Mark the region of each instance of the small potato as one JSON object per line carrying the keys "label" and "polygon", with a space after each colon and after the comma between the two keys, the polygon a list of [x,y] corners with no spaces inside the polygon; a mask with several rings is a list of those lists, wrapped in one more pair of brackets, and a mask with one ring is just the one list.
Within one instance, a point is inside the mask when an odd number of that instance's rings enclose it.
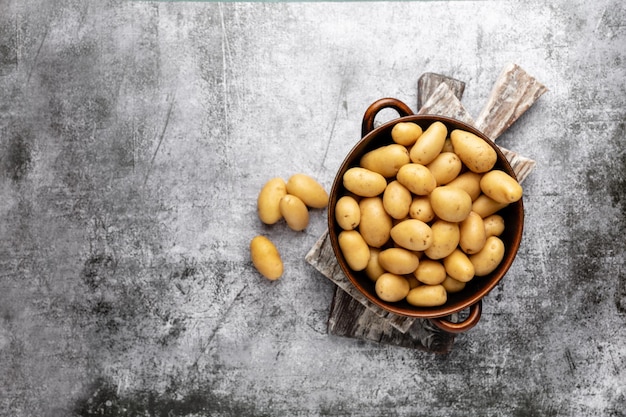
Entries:
{"label": "small potato", "polygon": [[271,225],[276,223],[283,218],[279,207],[281,199],[287,194],[285,181],[281,178],[273,178],[266,182],[259,193],[257,200],[257,212],[260,220],[265,224]]}
{"label": "small potato", "polygon": [[444,258],[443,263],[447,274],[451,277],[462,282],[469,282],[475,275],[475,269],[473,264],[465,253],[464,253],[459,249],[455,249],[451,254]]}
{"label": "small potato", "polygon": [[258,272],[269,280],[276,280],[282,276],[284,268],[280,255],[275,245],[266,236],[256,236],[251,240],[250,247],[251,259]]}
{"label": "small potato", "polygon": [[410,151],[410,158],[412,162],[424,165],[426,165],[433,161],[437,155],[439,155],[442,150],[448,133],[446,126],[442,123],[437,121],[433,123],[425,130],[412,147]]}
{"label": "small potato", "polygon": [[419,265],[420,261],[417,255],[410,251],[402,248],[389,248],[380,252],[378,258],[379,264],[387,271],[394,274],[403,275],[413,273]]}
{"label": "small potato", "polygon": [[503,217],[497,214],[493,214],[483,219],[485,230],[486,238],[493,236],[500,236],[503,232],[505,228],[505,223]]}
{"label": "small potato", "polygon": [[449,293],[450,294],[459,292],[465,288],[466,284],[465,282],[462,282],[455,279],[449,276],[447,276],[445,280],[442,283],[448,294]]}
{"label": "small potato", "polygon": [[358,196],[365,197],[373,197],[382,193],[388,184],[385,177],[380,174],[361,167],[352,167],[345,172],[343,178],[343,184],[346,189]]}
{"label": "small potato", "polygon": [[284,217],[288,227],[295,231],[302,231],[308,226],[309,220],[309,214],[306,205],[298,197],[288,194],[280,200],[279,208],[282,215]]}
{"label": "small potato", "polygon": [[456,178],[462,170],[462,162],[456,154],[452,152],[442,152],[431,162],[427,166],[435,178],[437,185],[443,185],[447,184]]}
{"label": "small potato", "polygon": [[468,216],[472,209],[472,201],[470,196],[462,189],[449,186],[441,186],[434,189],[430,195],[430,203],[437,217],[450,222],[458,222],[462,221]]}
{"label": "small potato", "polygon": [[508,203],[500,203],[492,199],[484,194],[482,194],[473,202],[471,210],[477,213],[483,218],[491,215],[508,206]]}
{"label": "small potato", "polygon": [[455,152],[471,172],[482,173],[487,172],[493,168],[497,160],[497,153],[487,142],[470,132],[458,129],[454,129],[450,134],[450,138]]}
{"label": "small potato", "polygon": [[484,222],[481,216],[474,212],[470,212],[467,218],[459,224],[460,236],[459,245],[466,254],[473,254],[478,252],[484,246],[487,237],[486,235]]}
{"label": "small potato", "polygon": [[419,307],[433,307],[445,304],[447,300],[447,293],[444,287],[440,284],[438,285],[422,285],[411,289],[406,297],[406,301],[410,304]]}
{"label": "small potato", "polygon": [[396,302],[405,298],[410,291],[410,287],[407,279],[402,276],[390,273],[385,273],[378,278],[375,284],[375,290],[378,297],[387,302]]}
{"label": "small potato", "polygon": [[400,122],[395,125],[392,129],[391,134],[392,140],[396,143],[406,146],[412,146],[422,134],[423,131],[421,127],[415,123],[411,122]]}
{"label": "small potato", "polygon": [[483,248],[477,253],[468,257],[474,268],[476,276],[483,276],[487,275],[495,270],[503,259],[505,250],[504,243],[497,236],[490,236],[487,240]]}
{"label": "small potato", "polygon": [[409,153],[405,146],[398,144],[393,144],[380,147],[366,153],[361,159],[359,164],[361,167],[380,174],[388,178],[396,175],[400,167],[410,162]]}
{"label": "small potato", "polygon": [[431,205],[430,200],[428,196],[418,196],[414,197],[409,208],[409,216],[415,219],[420,220],[426,223],[434,219],[435,215]]}
{"label": "small potato", "polygon": [[390,237],[390,232],[393,226],[392,219],[386,212],[381,197],[369,197],[363,199],[359,202],[360,214],[360,218],[359,231],[369,246],[376,247],[380,247],[386,243]]}
{"label": "small potato", "polygon": [[370,249],[369,247],[358,231],[351,230],[349,231],[341,231],[338,236],[338,243],[344,257],[350,268],[355,271],[361,271],[366,268],[370,259]]}
{"label": "small potato", "polygon": [[432,235],[433,237],[431,246],[424,251],[425,255],[429,258],[433,260],[443,259],[455,250],[458,245],[460,237],[459,227],[457,223],[453,222],[448,222],[444,220],[436,220],[431,226]]}
{"label": "small potato", "polygon": [[294,195],[302,200],[308,207],[320,209],[325,208],[328,204],[329,197],[328,194],[321,184],[319,184],[315,179],[305,174],[299,173],[291,176],[286,183],[286,189],[288,194]]}
{"label": "small potato", "polygon": [[448,136],[445,141],[442,150],[442,152],[454,152],[454,148],[452,145],[450,138]]}
{"label": "small potato", "polygon": [[512,177],[503,171],[497,170],[493,170],[483,175],[480,181],[480,186],[483,193],[492,199],[500,203],[512,203],[521,199],[523,192],[521,185]]}
{"label": "small potato", "polygon": [[375,282],[382,274],[386,272],[381,266],[378,257],[381,249],[370,247],[370,257],[367,265],[365,269],[365,273],[369,279]]}
{"label": "small potato", "polygon": [[398,181],[413,193],[417,195],[427,195],[433,191],[437,185],[435,177],[427,167],[423,165],[415,163],[410,163],[401,167],[398,172],[396,177]]}
{"label": "small potato", "polygon": [[412,202],[413,198],[409,190],[397,181],[392,181],[387,186],[383,194],[383,204],[386,211],[393,219],[402,219],[408,216],[410,206]]}
{"label": "small potato", "polygon": [[338,224],[343,230],[352,230],[359,226],[360,220],[360,208],[358,203],[352,196],[342,196],[337,202],[335,206],[335,217]]}
{"label": "small potato", "polygon": [[441,284],[446,278],[446,272],[445,268],[441,262],[436,261],[429,259],[422,259],[414,273],[415,278],[422,283],[429,285],[434,285]]}
{"label": "small potato", "polygon": [[409,284],[410,289],[412,289],[418,286],[422,285],[422,283],[417,280],[414,275],[405,275],[404,277],[406,278]]}
{"label": "small potato", "polygon": [[481,193],[480,182],[481,177],[482,179],[482,174],[471,172],[473,171],[466,171],[458,176],[446,185],[453,187],[460,188],[467,192],[470,196],[473,202],[477,199]]}
{"label": "small potato", "polygon": [[390,232],[391,237],[396,244],[406,249],[413,251],[423,251],[429,248],[433,241],[433,234],[431,228],[426,223],[416,219],[408,219],[399,223],[392,228]]}

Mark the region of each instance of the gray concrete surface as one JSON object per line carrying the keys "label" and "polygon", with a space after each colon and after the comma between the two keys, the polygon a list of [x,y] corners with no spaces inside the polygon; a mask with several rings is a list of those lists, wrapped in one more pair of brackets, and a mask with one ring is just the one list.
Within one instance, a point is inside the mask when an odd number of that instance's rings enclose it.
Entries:
{"label": "gray concrete surface", "polygon": [[[626,7],[619,0],[542,2],[472,1],[447,2],[243,3],[0,0],[0,416],[625,416],[626,395],[626,282],[625,249],[626,137]],[[343,156],[358,139],[364,109],[376,99],[390,95],[415,106],[417,77],[425,71],[439,72],[467,82],[463,103],[474,116],[479,112],[502,66],[515,61],[550,89],[500,140],[501,145],[537,160],[537,168],[525,182],[526,229],[519,257],[501,285],[486,298],[479,326],[457,338],[453,352],[445,356],[327,335],[325,327],[333,285],[304,261],[305,254],[325,229],[326,210],[312,211],[310,227],[298,234],[281,224],[262,227],[255,214],[256,193],[267,179],[304,171],[329,188]],[[282,280],[270,283],[255,274],[248,256],[248,241],[260,232],[274,239],[287,267]]]}

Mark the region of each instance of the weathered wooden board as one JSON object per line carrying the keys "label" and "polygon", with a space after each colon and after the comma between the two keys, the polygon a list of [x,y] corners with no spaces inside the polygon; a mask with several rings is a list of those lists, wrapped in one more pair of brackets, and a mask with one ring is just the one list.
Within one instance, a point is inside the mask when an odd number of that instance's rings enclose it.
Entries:
{"label": "weathered wooden board", "polygon": [[462,98],[465,87],[465,82],[444,75],[428,72],[420,76],[417,83],[417,108],[418,110],[422,108],[426,102],[434,96],[435,92],[441,84],[445,84],[454,94],[459,100]]}

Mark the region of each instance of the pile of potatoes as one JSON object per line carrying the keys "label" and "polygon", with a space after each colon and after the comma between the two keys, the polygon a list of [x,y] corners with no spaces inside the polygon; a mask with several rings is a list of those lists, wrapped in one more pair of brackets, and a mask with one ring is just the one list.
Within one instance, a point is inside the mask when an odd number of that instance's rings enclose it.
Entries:
{"label": "pile of potatoes", "polygon": [[420,307],[433,307],[446,303],[449,293],[460,292],[473,277],[485,276],[494,271],[503,259],[505,248],[500,236],[506,224],[497,211],[522,198],[522,188],[516,180],[503,171],[494,168],[497,158],[496,152],[488,143],[470,132],[457,129],[449,133],[445,125],[437,120],[424,130],[414,122],[398,122],[391,131],[392,143],[372,150],[363,155],[358,165],[347,169],[342,179],[346,194],[336,201],[335,219],[341,230],[338,236],[339,246],[349,267],[355,271],[363,271],[375,284],[376,295],[386,302],[397,302],[405,299],[409,304]]}
{"label": "pile of potatoes", "polygon": [[[257,213],[261,221],[267,225],[273,225],[284,219],[288,227],[295,231],[302,231],[309,225],[309,208],[320,209],[327,207],[329,198],[328,194],[321,184],[306,174],[298,173],[291,176],[286,183],[281,177],[273,178],[266,182],[259,193],[257,200]],[[284,267],[280,254],[273,242],[265,236],[259,235],[253,238],[250,244],[250,250],[252,262],[259,273],[268,279],[275,280],[282,276]]]}

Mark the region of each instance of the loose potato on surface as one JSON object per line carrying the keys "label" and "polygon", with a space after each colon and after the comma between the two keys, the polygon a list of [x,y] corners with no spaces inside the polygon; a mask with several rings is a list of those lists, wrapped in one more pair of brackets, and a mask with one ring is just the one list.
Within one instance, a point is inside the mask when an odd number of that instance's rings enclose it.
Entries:
{"label": "loose potato on surface", "polygon": [[284,217],[287,224],[293,231],[302,231],[308,226],[309,220],[309,215],[307,207],[302,200],[295,196],[287,194],[280,201],[279,207],[281,215]]}
{"label": "loose potato on surface", "polygon": [[256,236],[251,240],[250,247],[251,259],[258,272],[269,280],[276,280],[282,276],[284,268],[279,252],[273,243],[266,236]]}
{"label": "loose potato on surface", "polygon": [[280,200],[287,194],[285,181],[281,178],[272,178],[264,184],[257,198],[257,212],[260,220],[264,223],[270,225],[276,223],[283,218],[279,207],[280,205]]}
{"label": "loose potato on surface", "polygon": [[327,206],[329,198],[328,194],[321,184],[319,184],[315,179],[305,174],[299,173],[291,176],[286,183],[286,190],[288,194],[294,195],[304,202],[306,206],[313,208],[323,208]]}

